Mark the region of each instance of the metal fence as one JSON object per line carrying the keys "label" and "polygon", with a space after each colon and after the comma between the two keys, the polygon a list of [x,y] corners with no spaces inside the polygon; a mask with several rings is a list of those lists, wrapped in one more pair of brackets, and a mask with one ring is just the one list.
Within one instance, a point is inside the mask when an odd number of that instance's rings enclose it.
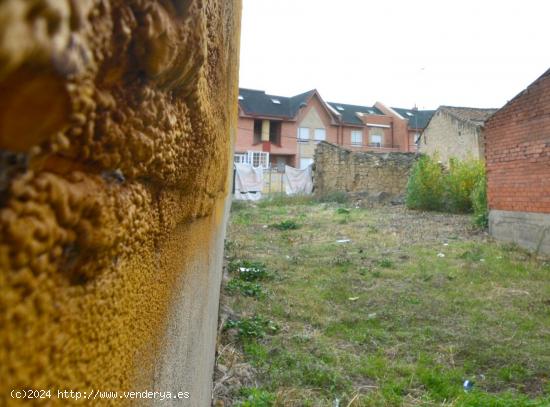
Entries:
{"label": "metal fence", "polygon": [[264,169],[264,174],[263,172],[264,180],[264,187],[262,191],[263,194],[266,195],[285,192],[283,181],[284,170],[280,172],[280,168],[274,167],[269,167],[268,169]]}

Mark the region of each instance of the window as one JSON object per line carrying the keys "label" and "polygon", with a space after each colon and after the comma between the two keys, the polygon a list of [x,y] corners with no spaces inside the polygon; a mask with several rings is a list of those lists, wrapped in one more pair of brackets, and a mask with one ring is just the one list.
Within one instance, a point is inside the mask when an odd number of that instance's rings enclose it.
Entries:
{"label": "window", "polygon": [[351,131],[351,144],[354,146],[361,146],[362,144],[362,131],[360,130],[355,130]]}
{"label": "window", "polygon": [[245,98],[241,95],[239,95],[238,98],[238,100],[242,100]]}
{"label": "window", "polygon": [[314,140],[318,141],[322,141],[326,140],[326,132],[324,128],[316,128],[314,132]]}
{"label": "window", "polygon": [[269,168],[269,153],[265,152],[248,151],[247,156],[247,163],[252,165],[254,167],[260,167],[265,169]]}
{"label": "window", "polygon": [[247,162],[247,154],[243,154],[238,153],[234,154],[234,163],[237,164],[243,164]]}
{"label": "window", "polygon": [[298,129],[298,141],[301,142],[308,142],[310,137],[309,136],[309,128],[301,127],[299,128]]}
{"label": "window", "polygon": [[271,99],[272,103],[277,104],[281,104],[280,100],[278,99]]}
{"label": "window", "polygon": [[342,111],[344,111],[344,108],[341,106],[336,106],[337,110]]}
{"label": "window", "polygon": [[415,116],[410,112],[406,112],[406,115],[410,117],[411,117]]}
{"label": "window", "polygon": [[381,147],[382,145],[382,136],[380,135],[371,135],[370,138],[370,145],[374,147]]}

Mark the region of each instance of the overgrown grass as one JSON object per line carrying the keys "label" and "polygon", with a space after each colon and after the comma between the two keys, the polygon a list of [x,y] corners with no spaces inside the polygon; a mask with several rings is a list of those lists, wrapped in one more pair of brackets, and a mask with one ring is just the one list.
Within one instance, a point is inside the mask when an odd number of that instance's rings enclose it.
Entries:
{"label": "overgrown grass", "polygon": [[[240,318],[233,327],[247,333],[239,334],[239,344],[246,360],[257,371],[257,387],[243,389],[238,399],[245,406],[333,406],[337,398],[340,406],[365,406],[550,406],[550,330],[550,265],[512,246],[495,244],[472,230],[468,216],[415,212],[393,207],[351,210],[349,214],[338,213],[338,204],[313,204],[309,202],[283,206],[247,207],[233,215],[229,229],[229,257],[237,259],[248,259],[276,273],[277,278],[261,281],[271,295],[261,301],[245,296],[226,297],[228,304]],[[261,226],[282,221],[290,217],[300,220],[300,232],[272,230]],[[475,381],[473,391],[465,393],[462,386],[465,379]],[[272,321],[277,328],[272,334],[267,321]],[[346,238],[351,242],[339,245],[336,240]],[[346,224],[339,223],[343,215],[349,219]],[[250,222],[237,221],[246,215]]]}

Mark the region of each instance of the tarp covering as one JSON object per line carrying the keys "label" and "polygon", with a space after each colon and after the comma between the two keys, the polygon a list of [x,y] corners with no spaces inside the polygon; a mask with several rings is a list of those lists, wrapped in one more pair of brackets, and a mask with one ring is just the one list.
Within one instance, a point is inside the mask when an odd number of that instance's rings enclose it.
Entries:
{"label": "tarp covering", "polygon": [[311,194],[313,190],[312,170],[312,166],[310,165],[304,169],[297,169],[289,166],[285,166],[285,173],[283,177],[286,193],[287,195],[300,194]]}
{"label": "tarp covering", "polygon": [[262,195],[262,190],[264,186],[263,175],[263,169],[260,167],[255,168],[251,165],[247,164],[235,164],[235,199],[240,200],[260,200]]}

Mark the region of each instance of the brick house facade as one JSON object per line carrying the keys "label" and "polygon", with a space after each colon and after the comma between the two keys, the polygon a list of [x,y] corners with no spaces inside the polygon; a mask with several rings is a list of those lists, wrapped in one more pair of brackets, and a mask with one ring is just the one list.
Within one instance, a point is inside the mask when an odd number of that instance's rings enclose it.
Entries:
{"label": "brick house facade", "polygon": [[[326,141],[356,151],[399,152],[416,151],[416,146],[410,143],[409,120],[402,117],[394,111],[377,102],[376,106],[363,106],[329,102],[325,102],[317,91],[313,90],[291,97],[286,97],[266,94],[264,91],[240,88],[239,97],[239,116],[238,129],[235,146],[235,162],[249,162],[255,165],[281,167],[288,165],[302,168],[313,162],[315,146],[320,141]],[[410,110],[421,115],[428,111]]]}
{"label": "brick house facade", "polygon": [[489,225],[490,233],[498,239],[514,242],[524,247],[540,253],[550,254],[550,69],[487,120],[485,127],[485,153],[488,182]]}

